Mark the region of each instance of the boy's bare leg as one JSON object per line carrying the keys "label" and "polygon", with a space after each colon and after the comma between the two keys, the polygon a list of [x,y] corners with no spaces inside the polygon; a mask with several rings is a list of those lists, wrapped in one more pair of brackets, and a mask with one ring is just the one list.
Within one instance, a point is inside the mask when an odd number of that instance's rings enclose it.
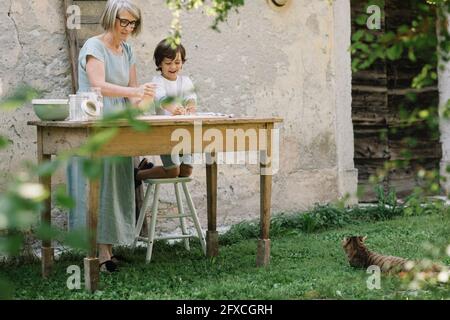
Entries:
{"label": "boy's bare leg", "polygon": [[102,263],[111,259],[111,255],[112,245],[110,244],[100,244],[98,245],[99,257],[99,262]]}
{"label": "boy's bare leg", "polygon": [[156,166],[152,168],[151,169],[139,170],[136,177],[139,180],[152,179],[173,178],[178,177],[180,173],[180,167],[170,168],[172,169],[166,169],[162,166]]}

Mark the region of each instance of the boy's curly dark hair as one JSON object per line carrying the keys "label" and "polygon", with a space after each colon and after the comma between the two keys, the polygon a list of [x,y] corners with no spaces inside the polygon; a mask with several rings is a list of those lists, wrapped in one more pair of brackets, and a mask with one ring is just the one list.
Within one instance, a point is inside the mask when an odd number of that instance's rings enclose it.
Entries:
{"label": "boy's curly dark hair", "polygon": [[176,45],[178,46],[174,49],[172,48],[170,44],[168,44],[167,39],[163,39],[165,40],[160,41],[156,48],[155,47],[154,55],[153,59],[157,67],[156,71],[161,71],[161,64],[165,57],[171,60],[172,60],[176,58],[177,53],[180,53],[183,64],[186,62],[186,51],[183,45],[182,44]]}

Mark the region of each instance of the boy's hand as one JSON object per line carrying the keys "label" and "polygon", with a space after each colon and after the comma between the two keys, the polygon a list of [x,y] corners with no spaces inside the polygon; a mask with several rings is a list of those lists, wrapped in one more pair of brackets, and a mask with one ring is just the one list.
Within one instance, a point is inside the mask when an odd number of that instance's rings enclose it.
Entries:
{"label": "boy's hand", "polygon": [[190,99],[186,101],[185,100],[184,106],[185,104],[186,114],[194,114],[196,111],[196,101],[194,99]]}
{"label": "boy's hand", "polygon": [[175,107],[175,108],[172,113],[174,114],[172,115],[182,115],[186,114],[186,110],[185,108],[181,106],[179,106]]}
{"label": "boy's hand", "polygon": [[187,107],[186,105],[185,111],[186,109],[186,114],[195,114],[196,110],[196,106],[194,105],[188,105]]}
{"label": "boy's hand", "polygon": [[183,115],[188,114],[187,111],[187,107],[185,107],[182,105],[178,103],[173,103],[164,105],[163,104],[163,108],[167,111],[171,113],[173,115]]}

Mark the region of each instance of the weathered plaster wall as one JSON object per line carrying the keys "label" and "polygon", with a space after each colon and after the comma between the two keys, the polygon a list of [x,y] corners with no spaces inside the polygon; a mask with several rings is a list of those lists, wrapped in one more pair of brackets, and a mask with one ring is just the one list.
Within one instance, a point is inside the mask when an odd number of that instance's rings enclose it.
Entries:
{"label": "weathered plaster wall", "polygon": [[[448,177],[446,182],[442,180],[441,184],[448,195],[450,192],[450,177],[447,168],[450,168],[450,119],[441,117],[440,122],[440,126],[442,149],[441,171],[441,175]],[[441,110],[443,111],[447,103],[450,99],[450,62],[446,63],[442,61],[444,68],[438,70],[439,74],[439,86],[440,102]],[[446,15],[450,20],[450,13]],[[450,32],[450,25],[447,30]]]}
{"label": "weathered plaster wall", "polygon": [[[45,97],[67,97],[70,90],[70,75],[63,14],[62,1],[58,0],[32,1],[0,0],[0,27],[3,31],[0,35],[0,98],[8,94],[21,83],[26,83],[42,91]],[[37,119],[32,110],[31,105],[27,105],[15,111],[11,112],[1,111],[0,122],[0,134],[8,137],[12,142],[12,146],[4,151],[0,151],[0,176],[3,177],[8,174],[15,175],[24,160],[35,160],[36,148],[36,129],[26,125],[26,120]],[[0,184],[0,190],[4,187],[3,180]]]}
{"label": "weathered plaster wall", "polygon": [[[350,39],[350,8],[347,0],[336,0],[332,6],[328,0],[294,0],[284,10],[272,10],[265,1],[248,1],[238,15],[232,13],[228,22],[220,26],[221,33],[214,32],[209,27],[211,21],[203,17],[199,12],[183,15],[183,42],[187,50],[188,60],[184,72],[192,77],[198,89],[201,110],[260,116],[279,116],[285,119],[280,128],[280,169],[273,179],[273,213],[306,209],[317,202],[330,202],[356,189],[356,172],[353,166],[353,135],[351,122],[350,59],[347,51]],[[0,78],[3,84],[3,93],[9,92],[19,81],[25,81],[47,92],[48,97],[62,97],[70,92],[70,79],[62,17],[62,3],[58,0],[44,0],[36,1],[15,0],[0,2],[0,23],[3,28],[0,51]],[[224,225],[259,217],[259,179],[257,165],[219,166],[218,197],[218,224]],[[155,73],[152,57],[154,46],[166,36],[171,19],[170,11],[160,1],[138,0],[144,15],[144,33],[138,38],[131,41],[137,54],[139,79],[148,82]],[[1,134],[7,134],[14,142],[14,146],[0,155],[2,171],[16,171],[22,159],[33,159],[35,151],[35,132],[24,124],[27,120],[35,117],[30,106],[25,106],[19,110],[1,117]],[[190,189],[205,227],[206,220],[205,172],[199,164],[195,169],[195,180]],[[163,193],[164,200],[173,201],[172,188]]]}
{"label": "weathered plaster wall", "polygon": [[348,202],[353,203],[357,202],[356,193],[357,195],[358,172],[354,165],[354,142],[351,103],[351,76],[351,56],[349,51],[344,49],[350,45],[351,33],[351,16],[349,13],[351,9],[349,1],[336,1],[334,8],[334,43],[332,53],[334,61],[334,82],[336,122],[335,120],[338,169],[338,188],[340,196],[349,197]]}

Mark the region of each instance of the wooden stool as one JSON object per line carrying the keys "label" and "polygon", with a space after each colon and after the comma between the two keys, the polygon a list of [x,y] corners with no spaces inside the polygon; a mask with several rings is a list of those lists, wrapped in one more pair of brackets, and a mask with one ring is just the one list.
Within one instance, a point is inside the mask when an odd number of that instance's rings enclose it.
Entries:
{"label": "wooden stool", "polygon": [[[150,262],[152,254],[153,244],[155,240],[184,239],[185,248],[190,251],[189,238],[198,237],[204,254],[206,255],[206,243],[191,196],[187,187],[187,183],[193,180],[187,176],[182,178],[162,179],[148,179],[143,181],[144,184],[147,184],[147,188],[137,223],[135,233],[135,239],[133,245],[134,248],[138,240],[142,240],[147,241],[148,245],[147,247],[146,262]],[[170,236],[159,237],[155,237],[155,231],[158,209],[160,186],[163,184],[173,184],[174,186],[178,209],[178,214],[176,215],[161,216],[160,218],[170,219],[179,218],[182,232],[182,234]],[[152,189],[154,189],[154,193],[151,214],[148,223],[148,237],[141,237],[140,234],[142,228],[146,210],[149,204],[150,196]],[[191,218],[195,226],[198,235],[189,234],[186,229],[185,218]],[[189,207],[190,214],[185,214],[184,212],[182,200],[180,194],[180,183],[182,187]]]}

